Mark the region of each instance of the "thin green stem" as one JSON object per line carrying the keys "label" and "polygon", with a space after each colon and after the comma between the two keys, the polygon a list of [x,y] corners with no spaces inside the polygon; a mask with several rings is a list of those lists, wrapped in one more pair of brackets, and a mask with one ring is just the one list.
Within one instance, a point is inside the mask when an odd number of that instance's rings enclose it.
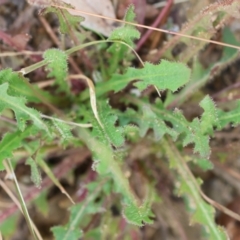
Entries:
{"label": "thin green stem", "polygon": [[[96,41],[93,41],[88,43],[77,45],[79,46],[75,46],[65,51],[66,54],[69,55],[84,48],[94,45],[104,43],[119,43],[125,45],[133,51],[136,56],[143,66],[144,66],[144,64],[140,57],[137,53],[131,46],[124,42],[120,40],[100,40]],[[25,75],[37,69],[46,65],[47,65],[48,62],[45,60],[43,60],[39,62],[25,68],[22,68],[19,72]]]}

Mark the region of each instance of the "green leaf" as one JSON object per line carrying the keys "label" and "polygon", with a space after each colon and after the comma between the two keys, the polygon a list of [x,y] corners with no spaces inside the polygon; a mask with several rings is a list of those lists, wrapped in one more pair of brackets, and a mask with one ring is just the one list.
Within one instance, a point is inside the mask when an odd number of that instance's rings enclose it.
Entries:
{"label": "green leaf", "polygon": [[117,92],[125,88],[128,84],[134,80],[139,80],[134,85],[138,87],[141,90],[145,90],[148,86],[152,85],[156,86],[160,90],[164,90],[168,89],[172,91],[176,91],[177,90],[189,81],[190,75],[190,69],[181,63],[177,63],[171,62],[164,60],[162,60],[160,64],[156,65],[150,63],[146,63],[142,69],[128,68],[125,74],[122,75],[118,74],[114,74],[112,78],[107,82],[102,83],[98,84],[97,95],[99,95],[111,90]]}
{"label": "green leaf", "polygon": [[178,176],[178,181],[177,186],[178,190],[178,194],[182,196],[187,199],[188,205],[190,209],[192,214],[190,222],[193,223],[200,223],[203,227],[207,235],[207,239],[212,240],[226,240],[227,236],[223,229],[220,228],[216,225],[214,215],[215,211],[213,207],[205,202],[202,198],[200,192],[200,188],[201,180],[196,180],[192,174],[186,163],[179,152],[173,144],[169,141],[163,140],[162,143],[166,152],[172,167],[177,170]]}
{"label": "green leaf", "polygon": [[67,78],[68,67],[67,58],[68,58],[66,53],[58,49],[48,49],[48,50],[44,52],[43,56],[44,58],[47,62],[47,68],[50,72],[48,75],[48,77],[54,77],[56,80],[56,82],[59,86],[61,91],[69,91],[69,87],[66,80]]}
{"label": "green leaf", "polygon": [[[67,227],[55,226],[57,227],[52,227],[51,229],[54,235],[55,239],[56,240],[64,240],[62,239],[68,240],[66,239],[77,240],[84,236],[83,235],[82,231],[78,229],[74,229],[72,230],[71,228],[71,230]],[[66,234],[68,238],[65,238]]]}
{"label": "green leaf", "polygon": [[208,96],[207,96],[200,102],[200,106],[204,109],[204,113],[202,114],[201,121],[201,131],[206,134],[212,134],[213,132],[213,126],[217,126],[219,125],[218,118],[218,114],[214,103],[210,97]]}
{"label": "green leaf", "polygon": [[35,204],[39,212],[43,214],[46,218],[49,211],[49,204],[47,198],[47,191],[45,190],[43,191],[41,191],[40,195],[34,200],[34,204]]}
{"label": "green leaf", "polygon": [[75,205],[70,208],[70,218],[68,224],[65,226],[60,226],[54,227],[51,229],[56,239],[66,240],[70,239],[73,240],[77,240],[81,237],[78,236],[83,236],[83,232],[79,229],[80,225],[83,226],[88,224],[88,219],[87,221],[86,216],[100,212],[104,209],[101,208],[102,203],[101,201],[95,202],[95,200],[99,194],[99,193],[102,189],[103,185],[104,182],[98,182],[92,190],[93,191],[89,192],[87,197],[83,203],[80,203]]}
{"label": "green leaf", "polygon": [[218,129],[224,128],[227,124],[231,123],[235,125],[239,124],[240,122],[240,101],[237,101],[237,105],[235,109],[231,110],[232,111],[225,112],[221,110],[218,110],[219,121],[219,125]]}
{"label": "green leaf", "polygon": [[21,97],[25,97],[28,101],[39,102],[39,100],[32,91],[32,90],[26,83],[28,80],[23,77],[20,73],[14,72],[13,73],[12,69],[5,69],[0,71],[0,84],[2,84],[6,82],[9,84],[8,91],[6,92],[12,96]]}
{"label": "green leaf", "polygon": [[[153,85],[155,86],[160,90],[164,90],[168,89],[174,92],[175,91],[177,90],[189,81],[190,75],[190,69],[185,65],[181,63],[177,63],[171,62],[164,60],[163,59],[159,65],[154,65],[150,63],[145,63],[145,65],[143,69],[139,69],[136,73],[135,69],[130,69],[128,77],[133,76],[136,78],[134,79],[138,78],[143,81],[140,81],[134,84],[136,86],[141,90],[143,90],[149,86],[149,85]],[[132,74],[137,74],[135,76]]]}
{"label": "green leaf", "polygon": [[150,187],[148,185],[148,191],[144,200],[142,205],[141,206],[137,206],[136,202],[135,204],[129,203],[131,204],[125,203],[127,204],[124,210],[123,214],[128,222],[134,224],[138,226],[142,226],[146,223],[148,224],[152,224],[153,222],[153,220],[149,217],[154,217],[153,212],[152,214],[151,206],[154,200],[155,196],[154,190]]}
{"label": "green leaf", "polygon": [[[112,32],[109,38],[109,40],[120,40],[126,42],[128,45],[133,46],[133,42],[134,40],[139,38],[140,36],[140,32],[133,26],[129,24],[125,23],[123,26],[118,28],[113,31]],[[125,21],[129,22],[133,22],[135,18],[134,7],[134,5],[130,5],[128,9],[127,10],[124,20]]]}
{"label": "green leaf", "polygon": [[[148,204],[142,203],[144,204],[139,204],[139,202],[135,195],[133,194],[129,184],[128,180],[125,176],[121,168],[120,161],[116,159],[116,155],[112,147],[107,144],[100,142],[87,131],[84,129],[79,129],[79,136],[87,145],[89,149],[93,152],[94,156],[94,164],[93,168],[100,174],[106,176],[110,175],[114,183],[114,187],[115,191],[121,193],[123,197],[123,203],[126,207],[124,215],[127,219],[126,220],[135,224],[141,226],[145,223],[150,222],[149,214],[151,213],[149,210],[149,199],[145,200]],[[149,196],[153,196],[150,193]]]}
{"label": "green leaf", "polygon": [[99,117],[101,122],[103,126],[103,130],[101,127],[95,120],[93,123],[93,135],[97,137],[100,141],[111,145],[111,144],[115,146],[116,147],[120,147],[124,142],[123,132],[123,128],[115,126],[116,122],[118,118],[113,112],[108,102],[101,102],[98,107]]}
{"label": "green leaf", "polygon": [[26,162],[26,165],[30,165],[31,171],[31,179],[33,183],[34,183],[37,188],[40,188],[41,187],[42,177],[41,179],[41,174],[38,168],[36,162],[32,159],[34,158],[29,157]]}
{"label": "green leaf", "polygon": [[80,22],[84,21],[84,18],[80,16],[74,16],[70,14],[68,10],[60,8],[52,7],[48,7],[44,12],[45,14],[51,12],[57,14],[59,20],[60,26],[60,30],[62,34],[66,34],[71,32],[70,31],[73,27],[76,28],[79,26]]}
{"label": "green leaf", "polygon": [[73,204],[74,202],[70,196],[66,191],[60,182],[59,179],[57,179],[52,171],[45,161],[44,162],[43,158],[39,152],[38,152],[36,156],[35,155],[35,159],[37,163],[47,175],[52,181],[59,189],[62,193],[66,195]]}
{"label": "green leaf", "polygon": [[192,133],[192,137],[194,138],[193,142],[195,143],[194,149],[194,153],[199,152],[200,156],[204,158],[208,158],[210,154],[209,137],[208,135],[204,135],[202,132],[200,122],[198,118],[196,118],[189,124],[190,126],[190,130]]}
{"label": "green leaf", "polygon": [[204,171],[210,170],[214,168],[214,167],[211,161],[207,159],[202,159],[196,158],[193,160],[196,165],[197,165]]}
{"label": "green leaf", "polygon": [[54,126],[60,134],[62,138],[62,143],[66,143],[70,141],[72,138],[73,140],[73,136],[71,132],[71,127],[67,124],[62,121],[61,121],[57,119],[52,119],[53,124]]}
{"label": "green leaf", "polygon": [[[153,129],[154,135],[156,141],[160,140],[165,134],[169,134],[174,140],[176,140],[179,133],[173,129],[167,126],[164,121],[157,116],[151,109],[148,104],[143,104],[143,105],[139,107],[142,113],[137,112],[131,109],[129,109],[122,114],[122,116],[121,123],[124,118],[125,125],[127,123],[133,123],[138,125],[139,127],[138,131],[140,135],[140,137],[144,137],[149,129]],[[136,130],[136,126],[132,126],[135,127],[135,132]]]}
{"label": "green leaf", "polygon": [[41,119],[39,114],[36,110],[26,107],[26,101],[24,98],[20,97],[14,97],[10,96],[7,92],[9,84],[7,83],[3,83],[5,84],[0,85],[0,113],[5,109],[12,109],[14,112],[17,120],[18,126],[18,128],[22,131],[26,128],[26,124],[27,120],[31,120],[34,122],[35,126],[39,128],[48,132],[48,130],[47,126]]}
{"label": "green leaf", "polygon": [[23,139],[34,134],[33,128],[26,128],[24,132],[17,130],[16,132],[12,133],[9,132],[5,135],[0,143],[0,171],[4,169],[3,162],[3,160],[7,158],[11,158],[12,156],[13,151],[21,147]]}
{"label": "green leaf", "polygon": [[[121,71],[121,65],[122,67],[121,61],[125,60],[125,63],[131,56],[132,55],[126,53],[130,50],[126,45],[119,43],[113,43],[109,48],[108,50],[112,55],[110,59],[109,60],[109,66],[106,70],[108,71],[108,75],[111,76],[112,74],[113,73]],[[111,40],[115,40],[122,41],[126,43],[131,47],[135,46],[134,45],[134,41],[135,39],[139,39],[140,35],[139,31],[136,28],[136,27],[126,23],[122,26],[113,30],[109,38],[107,39]],[[125,21],[129,22],[133,22],[135,18],[134,8],[133,4],[132,6],[131,4],[127,10],[124,20]]]}

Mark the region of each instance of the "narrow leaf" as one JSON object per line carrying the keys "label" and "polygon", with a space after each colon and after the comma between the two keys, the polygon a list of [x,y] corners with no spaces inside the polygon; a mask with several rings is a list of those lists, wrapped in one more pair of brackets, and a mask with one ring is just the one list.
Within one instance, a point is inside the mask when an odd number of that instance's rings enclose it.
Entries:
{"label": "narrow leaf", "polygon": [[38,164],[47,175],[60,190],[60,191],[68,197],[70,201],[74,204],[74,202],[70,196],[66,191],[59,181],[54,175],[50,168],[49,167],[39,154],[36,157],[37,164]]}

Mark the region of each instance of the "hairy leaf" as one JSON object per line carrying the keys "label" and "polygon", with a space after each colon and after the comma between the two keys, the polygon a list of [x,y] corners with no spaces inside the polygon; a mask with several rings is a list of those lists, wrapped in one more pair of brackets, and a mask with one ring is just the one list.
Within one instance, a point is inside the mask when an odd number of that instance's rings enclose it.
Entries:
{"label": "hairy leaf", "polygon": [[24,82],[28,80],[24,78],[20,73],[14,72],[10,69],[5,69],[0,71],[0,84],[2,84],[6,82],[9,84],[9,87],[7,92],[12,96],[21,97],[25,97],[28,101],[39,102],[39,100],[32,91],[33,90],[29,88],[29,86]]}
{"label": "hairy leaf", "polygon": [[52,119],[52,121],[54,126],[60,134],[62,138],[63,143],[67,143],[69,141],[73,138],[73,136],[71,132],[71,127],[67,124],[62,121],[60,121],[57,119]]}
{"label": "hairy leaf", "polygon": [[8,83],[3,83],[5,84],[0,85],[0,113],[5,109],[12,109],[14,112],[17,120],[18,126],[18,127],[22,132],[26,127],[26,122],[31,119],[34,123],[36,127],[43,130],[48,131],[48,129],[46,125],[41,119],[39,114],[36,110],[26,107],[26,101],[24,98],[20,97],[13,97],[7,94],[8,87]]}
{"label": "hairy leaf", "polygon": [[124,142],[123,133],[123,128],[115,126],[116,122],[118,118],[117,116],[113,114],[113,112],[111,108],[107,102],[101,102],[99,105],[99,117],[103,126],[103,130],[102,127],[97,123],[93,123],[93,127],[94,131],[93,133],[100,141],[105,143],[107,144],[111,144],[117,147],[121,146]]}
{"label": "hairy leaf", "polygon": [[50,72],[48,75],[48,77],[53,77],[56,79],[56,83],[59,85],[60,89],[61,90],[67,92],[69,89],[68,85],[66,81],[68,68],[67,60],[67,56],[66,53],[58,49],[47,49],[49,50],[45,51],[43,56],[44,58],[47,62],[47,68]]}
{"label": "hairy leaf", "polygon": [[207,96],[200,102],[200,106],[204,109],[204,113],[202,114],[201,121],[201,131],[204,133],[209,134],[209,135],[213,133],[213,126],[218,126],[219,124],[218,120],[218,116],[216,108],[214,103],[212,99],[208,96]]}
{"label": "hairy leaf", "polygon": [[40,188],[41,187],[42,177],[41,179],[41,174],[39,170],[35,161],[30,157],[29,157],[26,162],[27,165],[30,165],[31,171],[31,179],[33,183],[34,183],[36,187]]}
{"label": "hairy leaf", "polygon": [[0,143],[0,171],[4,169],[3,163],[2,163],[4,159],[9,158],[13,157],[12,156],[13,151],[21,147],[23,139],[34,134],[33,128],[28,128],[23,132],[19,130],[13,133],[8,132],[3,138]]}
{"label": "hairy leaf", "polygon": [[160,64],[156,65],[150,63],[146,63],[142,69],[128,68],[125,74],[122,75],[118,74],[114,74],[112,78],[107,82],[102,83],[98,84],[96,94],[100,95],[108,91],[113,90],[117,92],[123,89],[131,82],[135,80],[139,80],[134,85],[138,87],[141,90],[145,90],[148,86],[152,85],[156,86],[160,90],[164,90],[168,89],[172,91],[176,91],[186,83],[189,81],[190,75],[190,69],[181,63],[175,63],[164,60],[162,60]]}
{"label": "hairy leaf", "polygon": [[240,101],[237,101],[237,105],[235,109],[231,110],[232,111],[225,112],[219,109],[217,110],[219,118],[219,129],[223,128],[224,127],[228,124],[231,123],[235,125],[239,124],[240,122]]}

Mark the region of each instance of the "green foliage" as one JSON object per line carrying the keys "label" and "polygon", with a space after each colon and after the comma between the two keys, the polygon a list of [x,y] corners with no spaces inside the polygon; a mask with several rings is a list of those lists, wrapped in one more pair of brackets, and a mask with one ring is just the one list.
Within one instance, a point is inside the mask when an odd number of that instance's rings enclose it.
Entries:
{"label": "green foliage", "polygon": [[36,127],[43,130],[48,131],[48,129],[45,123],[41,120],[40,115],[36,110],[26,107],[26,101],[24,98],[18,97],[13,97],[9,95],[7,91],[9,86],[8,82],[0,85],[0,113],[5,109],[10,109],[14,111],[17,120],[18,126],[18,127],[21,131],[25,130],[26,126],[26,122],[29,120],[32,120]]}
{"label": "green foliage", "polygon": [[[127,23],[126,22],[123,26],[118,28],[113,31],[112,32],[109,38],[109,40],[120,40],[126,42],[128,45],[133,46],[133,42],[134,40],[139,38],[140,36],[140,34],[138,30],[133,26]],[[134,7],[133,5],[130,5],[127,11],[125,16],[124,21],[129,22],[133,22],[135,18]],[[114,45],[110,48],[115,48],[113,47],[117,45],[112,44]]]}
{"label": "green foliage", "polygon": [[12,216],[11,216],[2,223],[0,225],[0,231],[2,235],[3,236],[8,237],[12,237],[14,235],[16,227],[17,227],[17,222],[18,218],[17,217],[19,216],[14,215]]}
{"label": "green foliage", "polygon": [[68,91],[69,89],[69,87],[67,83],[67,72],[68,70],[67,57],[66,53],[58,49],[47,49],[49,50],[45,51],[43,56],[44,58],[47,62],[47,70],[51,72],[48,75],[48,77],[54,77],[56,81],[56,82],[59,86],[60,90],[69,92]]}
{"label": "green foliage", "polygon": [[191,218],[191,223],[195,224],[196,223],[200,223],[204,228],[208,240],[216,240],[214,239],[222,240],[227,239],[227,236],[223,229],[215,225],[214,214],[215,211],[213,207],[209,205],[203,200],[199,190],[200,188],[201,180],[197,180],[186,166],[186,164],[177,150],[170,141],[162,141],[165,150],[169,159],[171,167],[177,170],[179,179],[179,181],[177,184],[178,194],[187,198],[188,206],[192,215]]}
{"label": "green foliage", "polygon": [[76,28],[84,19],[83,17],[79,16],[75,16],[71,15],[68,11],[64,9],[60,9],[55,7],[48,7],[44,12],[45,14],[51,12],[56,13],[59,20],[60,28],[61,33],[64,34],[70,33],[71,29]]}
{"label": "green foliage", "polygon": [[11,133],[9,132],[5,135],[4,136],[0,143],[0,171],[4,169],[3,162],[4,159],[11,158],[12,156],[13,151],[21,147],[25,138],[31,135],[36,133],[33,128],[28,128],[24,130],[26,131],[21,132],[23,131],[18,130],[15,132]]}
{"label": "green foliage", "polygon": [[71,127],[64,122],[62,121],[57,120],[59,119],[52,119],[53,124],[56,129],[58,132],[60,134],[62,143],[66,144],[73,139],[73,136],[71,132]]}
{"label": "green foliage", "polygon": [[[206,84],[208,80],[219,73],[231,63],[235,61],[238,57],[239,50],[227,47],[224,47],[223,50],[221,58],[215,63],[211,64],[206,70],[199,61],[198,58],[194,58],[194,62],[193,64],[191,80],[188,82],[182,91],[174,95],[171,100],[167,103],[164,104],[169,105],[174,104],[174,106],[178,106],[187,100],[194,94],[195,94],[197,90]],[[225,28],[224,30],[223,28],[223,42],[229,44],[235,45],[238,46],[239,44],[234,35],[230,30],[229,28]]]}
{"label": "green foliage", "polygon": [[7,92],[12,96],[21,97],[25,97],[28,101],[39,102],[39,100],[32,91],[32,90],[26,83],[27,79],[24,78],[20,73],[14,72],[10,69],[5,69],[1,71],[0,72],[0,84],[7,83],[8,83],[9,87]]}
{"label": "green foliage", "polygon": [[123,128],[119,127],[116,127],[115,124],[118,118],[116,115],[114,115],[111,108],[107,102],[102,102],[100,103],[98,108],[100,113],[99,116],[100,120],[104,127],[104,129],[102,129],[100,125],[96,122],[93,125],[93,136],[95,136],[99,141],[109,145],[110,146],[112,145],[111,144],[116,147],[120,147],[124,143],[123,132]]}
{"label": "green foliage", "polygon": [[[216,130],[220,130],[229,124],[236,125],[240,123],[240,100],[235,107],[227,112],[216,107],[211,97],[205,96],[199,104],[203,111],[202,115],[188,121],[182,111],[177,108],[173,110],[165,107],[172,104],[177,107],[192,94],[192,90],[196,90],[205,83],[216,67],[222,67],[236,58],[238,52],[225,47],[220,61],[204,70],[197,57],[193,61],[193,73],[183,62],[171,62],[163,59],[156,65],[146,62],[142,68],[120,67],[125,60],[129,61],[133,56],[129,54],[134,46],[134,41],[140,37],[140,33],[131,25],[127,23],[113,31],[106,43],[113,41],[119,41],[112,44],[108,51],[112,58],[108,59],[109,67],[106,71],[108,80],[96,84],[96,90],[91,80],[84,76],[90,90],[90,102],[88,100],[89,94],[84,93],[77,99],[71,93],[67,82],[68,76],[68,69],[67,58],[69,54],[92,44],[103,43],[104,41],[84,44],[72,48],[64,52],[58,49],[49,49],[43,54],[44,60],[26,68],[20,72],[25,74],[43,66],[49,71],[48,77],[53,77],[61,92],[57,92],[55,97],[60,103],[63,95],[72,96],[68,100],[69,108],[64,108],[65,112],[56,111],[55,106],[47,105],[60,115],[72,113],[73,121],[65,121],[59,117],[46,116],[31,108],[30,102],[39,103],[34,107],[38,108],[42,100],[46,105],[45,92],[34,87],[19,73],[6,69],[0,71],[0,113],[4,114],[4,109],[9,109],[14,112],[17,124],[3,136],[0,145],[0,170],[4,169],[3,160],[14,158],[13,153],[18,149],[26,150],[26,164],[30,164],[32,180],[38,188],[41,183],[40,167],[58,188],[73,202],[45,160],[48,155],[48,149],[49,145],[71,148],[74,142],[77,147],[86,145],[91,152],[94,163],[92,168],[98,173],[100,181],[91,182],[87,187],[87,195],[85,200],[70,208],[70,218],[66,225],[53,227],[52,231],[56,240],[69,239],[73,240],[90,236],[105,237],[99,226],[85,233],[84,229],[91,223],[91,219],[94,214],[102,214],[105,195],[111,196],[112,192],[117,193],[122,205],[122,215],[128,223],[138,226],[154,223],[154,214],[151,208],[157,197],[152,183],[146,178],[143,184],[144,196],[139,197],[132,185],[127,173],[130,169],[125,160],[132,143],[138,144],[141,138],[147,137],[148,143],[157,147],[158,151],[152,150],[152,154],[159,155],[159,146],[163,146],[169,161],[170,169],[177,172],[176,185],[178,190],[178,194],[185,198],[191,213],[191,223],[200,223],[205,230],[207,239],[227,239],[225,233],[216,226],[214,219],[214,209],[203,200],[200,187],[202,182],[195,178],[188,167],[189,162],[195,164],[205,171],[214,167],[209,160],[211,150],[209,144],[210,138]],[[76,28],[81,18],[72,15],[66,10],[50,7],[45,11],[57,13],[60,23],[60,29],[62,33],[70,33],[71,26]],[[140,96],[142,91],[153,85],[158,91],[168,91],[167,100],[163,103],[158,99],[154,102],[150,97],[142,99],[123,90],[128,86]],[[211,15],[206,15],[207,10],[201,14],[207,18],[198,17],[182,32],[191,33],[195,36],[202,36],[205,32],[205,28],[211,19]],[[233,14],[228,6],[219,3],[219,9],[213,9],[219,18],[215,23],[211,22],[210,31],[221,19],[220,10]],[[206,43],[195,46],[193,53],[188,51],[178,58],[187,63],[199,49]],[[182,149],[189,144],[193,145],[193,157],[183,157],[176,146]],[[125,22],[133,22],[135,17],[134,8],[130,6],[124,18]],[[228,43],[237,44],[229,29],[224,29],[224,38]],[[110,101],[103,95],[111,91],[118,93],[120,97],[116,99],[109,94]],[[83,129],[79,122],[90,123],[91,129]],[[180,39],[189,47],[194,45],[195,41]],[[121,105],[121,111],[114,108],[117,104]],[[50,119],[47,125],[42,118]],[[175,45],[174,41],[169,45],[171,49]],[[46,196],[43,196],[42,201],[46,203]],[[227,5],[235,6],[236,1]],[[36,90],[43,98],[37,97]],[[70,126],[79,126],[73,130]],[[180,93],[172,94],[179,89]],[[210,40],[212,33],[207,35]],[[113,201],[110,196],[107,201]],[[226,16],[224,12],[224,22]],[[203,21],[198,23],[198,19]]]}
{"label": "green foliage", "polygon": [[99,96],[109,91],[113,90],[116,92],[118,92],[125,88],[131,81],[137,80],[137,82],[133,84],[140,89],[138,90],[144,90],[149,86],[153,85],[160,90],[164,90],[168,89],[172,91],[176,91],[185,84],[189,81],[190,75],[190,69],[181,63],[177,63],[171,62],[165,60],[161,60],[160,64],[156,65],[149,63],[145,63],[144,67],[140,69],[136,69],[131,67],[130,66],[124,74],[114,74],[108,82],[99,83],[96,87],[96,95]]}
{"label": "green foliage", "polygon": [[27,165],[30,165],[31,171],[31,179],[33,183],[34,183],[36,187],[40,188],[42,180],[41,175],[41,173],[40,173],[36,163],[31,157],[29,157],[26,162]]}
{"label": "green foliage", "polygon": [[43,214],[46,217],[49,211],[49,207],[47,199],[47,191],[45,190],[46,191],[42,191],[38,197],[34,200],[34,203],[39,212]]}
{"label": "green foliage", "polygon": [[[129,24],[125,23],[124,25],[114,30],[113,31],[109,37],[109,40],[115,40],[122,41],[126,43],[133,48],[134,44],[134,40],[139,39],[140,35],[139,31],[133,26]],[[122,44],[118,43],[114,43],[109,47],[108,51],[112,54],[112,58],[109,62],[108,74],[110,75],[118,70],[120,62],[124,59],[126,60],[126,54],[129,50],[128,47]],[[125,16],[124,21],[129,22],[133,22],[135,18],[134,7],[133,5],[130,5],[127,11]]]}
{"label": "green foliage", "polygon": [[88,188],[89,192],[88,196],[84,203],[80,203],[71,207],[70,210],[71,214],[70,215],[70,219],[67,225],[65,226],[60,226],[54,227],[51,229],[56,239],[57,240],[66,240],[70,239],[73,240],[77,240],[81,237],[83,237],[83,232],[79,229],[79,225],[86,226],[89,222],[90,221],[86,217],[90,215],[102,212],[103,210],[101,206],[102,205],[102,201],[95,202],[96,199],[102,189],[104,184],[106,184],[105,181],[95,184],[95,187],[90,189]]}
{"label": "green foliage", "polygon": [[224,128],[227,124],[231,123],[235,125],[234,126],[240,123],[240,101],[237,101],[237,105],[235,109],[231,110],[232,111],[225,112],[219,109],[218,108],[219,124],[219,129]]}

